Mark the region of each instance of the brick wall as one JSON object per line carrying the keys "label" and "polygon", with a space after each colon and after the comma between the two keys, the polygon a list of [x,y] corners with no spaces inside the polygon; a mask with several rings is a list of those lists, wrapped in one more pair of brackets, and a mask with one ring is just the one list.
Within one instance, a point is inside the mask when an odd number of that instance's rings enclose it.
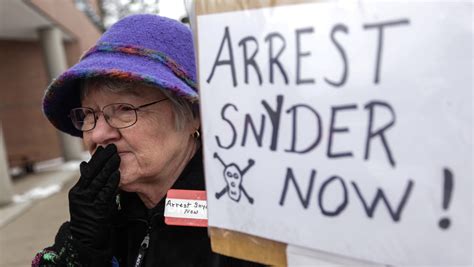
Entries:
{"label": "brick wall", "polygon": [[[24,156],[35,162],[61,157],[60,143],[57,131],[42,114],[41,104],[44,91],[49,83],[49,79],[43,57],[41,45],[39,40],[24,41],[20,40],[0,40],[0,120],[2,124],[8,159],[10,167],[21,165]],[[48,20],[57,25],[72,37],[72,41],[65,44],[68,65],[70,66],[77,62],[83,51],[91,47],[100,36],[100,32],[83,13],[76,9],[72,0],[30,0],[32,7]]]}
{"label": "brick wall", "polygon": [[11,166],[17,165],[20,161],[22,157],[27,156],[35,161],[50,159],[60,156],[59,142],[56,132],[43,115],[41,109],[41,100],[48,81],[46,72],[43,61],[41,47],[38,42],[18,41],[0,41],[0,119],[2,122],[8,158]]}

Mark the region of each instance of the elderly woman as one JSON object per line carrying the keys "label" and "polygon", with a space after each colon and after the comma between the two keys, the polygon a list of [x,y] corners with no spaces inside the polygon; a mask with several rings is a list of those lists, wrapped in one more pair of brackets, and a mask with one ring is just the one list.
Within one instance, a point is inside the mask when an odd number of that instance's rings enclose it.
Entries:
{"label": "elderly woman", "polygon": [[90,161],[81,163],[80,168],[81,176],[69,193],[70,221],[62,225],[56,237],[54,245],[39,252],[33,261],[33,266],[247,266],[254,264],[216,254],[211,251],[206,228],[170,226],[164,224],[164,200],[169,189],[205,190],[200,144],[198,107],[192,35],[187,27],[175,21],[154,15],[135,15],[126,18],[113,25],[81,59],[77,64],[57,78],[48,88],[44,100],[44,113],[56,128],[73,136],[82,137],[86,148],[92,155]]}

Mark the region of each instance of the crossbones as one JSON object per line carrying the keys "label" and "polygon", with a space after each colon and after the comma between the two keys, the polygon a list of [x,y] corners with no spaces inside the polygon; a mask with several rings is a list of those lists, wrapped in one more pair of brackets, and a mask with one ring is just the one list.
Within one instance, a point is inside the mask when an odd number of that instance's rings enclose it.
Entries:
{"label": "crossbones", "polygon": [[239,202],[242,193],[245,195],[250,203],[253,204],[254,200],[252,197],[250,197],[242,185],[242,178],[245,173],[254,165],[255,161],[252,159],[248,159],[248,166],[242,170],[234,163],[226,165],[216,152],[213,157],[218,159],[224,167],[224,178],[227,184],[225,188],[219,192],[215,194],[216,198],[218,199],[224,195],[227,191],[229,198],[235,201]]}

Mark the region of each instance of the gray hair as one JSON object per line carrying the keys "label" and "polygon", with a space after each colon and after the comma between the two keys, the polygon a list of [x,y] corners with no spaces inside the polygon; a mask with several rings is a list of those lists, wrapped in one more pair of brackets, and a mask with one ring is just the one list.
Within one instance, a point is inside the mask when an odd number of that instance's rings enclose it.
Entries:
{"label": "gray hair", "polygon": [[[136,95],[135,86],[140,85],[147,85],[142,83],[130,81],[126,81],[105,77],[95,77],[82,80],[80,86],[80,96],[82,101],[89,92],[90,88],[100,86],[110,92],[116,93],[125,92]],[[171,101],[173,110],[175,115],[175,129],[179,131],[183,130],[186,124],[190,123],[195,118],[199,115],[199,109],[197,104],[193,104],[185,99],[174,94],[168,90],[156,87],[159,90]]]}

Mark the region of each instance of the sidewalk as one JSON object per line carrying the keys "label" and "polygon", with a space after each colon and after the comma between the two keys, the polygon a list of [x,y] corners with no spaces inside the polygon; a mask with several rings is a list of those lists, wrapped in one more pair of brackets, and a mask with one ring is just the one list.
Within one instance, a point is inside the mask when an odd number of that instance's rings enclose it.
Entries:
{"label": "sidewalk", "polygon": [[52,244],[56,233],[60,226],[64,221],[69,220],[67,195],[70,187],[75,183],[79,176],[79,162],[69,162],[51,169],[42,171],[13,180],[13,187],[15,195],[13,203],[4,207],[0,207],[0,267],[31,266],[31,261],[37,251]]}

